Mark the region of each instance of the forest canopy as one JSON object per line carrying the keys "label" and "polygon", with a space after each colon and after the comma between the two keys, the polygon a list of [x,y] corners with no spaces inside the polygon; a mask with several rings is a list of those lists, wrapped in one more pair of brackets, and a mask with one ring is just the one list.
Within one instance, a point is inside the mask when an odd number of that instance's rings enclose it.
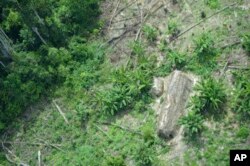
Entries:
{"label": "forest canopy", "polygon": [[[73,72],[75,68],[90,58],[94,58],[91,46],[87,44],[88,38],[94,29],[100,26],[98,19],[100,13],[98,0],[37,0],[2,0],[0,4],[0,59],[0,130],[4,128],[7,124],[11,122],[29,105],[37,101],[45,94],[49,94],[54,87],[63,83],[66,79],[66,75]],[[96,61],[101,61],[100,56]]]}

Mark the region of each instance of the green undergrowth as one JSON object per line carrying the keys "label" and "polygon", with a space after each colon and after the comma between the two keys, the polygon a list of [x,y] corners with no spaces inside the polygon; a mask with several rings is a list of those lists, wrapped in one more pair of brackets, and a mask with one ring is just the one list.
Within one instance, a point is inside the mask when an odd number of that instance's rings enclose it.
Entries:
{"label": "green undergrowth", "polygon": [[204,165],[202,164],[211,165],[229,165],[230,150],[235,149],[248,149],[249,147],[247,140],[249,134],[245,133],[249,131],[249,125],[245,128],[238,126],[237,127],[229,126],[229,124],[238,124],[233,120],[233,116],[232,119],[222,121],[218,123],[214,122],[216,126],[213,128],[205,129],[202,134],[195,143],[192,144],[192,148],[188,150],[185,154],[184,160],[186,165]]}
{"label": "green undergrowth", "polygon": [[[33,43],[37,49],[31,51],[25,49],[15,54],[17,61],[9,66],[10,74],[4,73],[5,79],[0,78],[0,85],[6,89],[4,93],[0,91],[0,109],[10,110],[7,112],[0,112],[0,130],[6,127],[12,117],[19,115],[25,107],[32,111],[27,112],[22,120],[15,121],[8,127],[14,129],[15,134],[11,134],[6,141],[10,141],[13,145],[6,145],[16,156],[13,161],[19,165],[21,161],[30,165],[36,165],[38,161],[38,152],[41,151],[41,162],[45,165],[58,165],[123,166],[127,165],[148,166],[168,165],[170,162],[162,161],[158,157],[166,155],[172,150],[166,141],[159,138],[156,133],[156,113],[151,109],[151,105],[154,100],[150,93],[153,77],[158,76],[167,76],[175,70],[193,73],[199,76],[200,80],[194,88],[195,92],[187,106],[188,113],[180,119],[179,124],[184,127],[185,142],[189,147],[182,161],[176,160],[175,166],[183,162],[187,165],[228,165],[229,149],[245,148],[249,139],[249,118],[250,114],[249,83],[249,70],[241,70],[229,71],[232,75],[232,88],[223,75],[228,70],[222,71],[226,62],[234,51],[243,48],[245,53],[249,53],[249,33],[241,32],[247,24],[242,18],[238,20],[238,28],[234,35],[241,39],[240,43],[222,49],[223,41],[234,33],[229,27],[230,21],[223,22],[221,27],[213,29],[206,28],[197,30],[188,41],[190,45],[189,49],[180,50],[163,39],[157,44],[161,34],[160,30],[148,24],[142,27],[143,39],[127,43],[131,53],[127,58],[127,64],[118,66],[113,65],[108,58],[112,50],[105,47],[102,42],[96,40],[100,33],[100,29],[90,29],[83,33],[86,38],[80,37],[76,33],[84,28],[78,24],[73,25],[74,32],[68,32],[72,27],[63,25],[78,9],[74,2],[64,20],[57,20],[56,25],[62,28],[67,40],[55,46]],[[183,29],[181,18],[177,17],[173,14],[166,25],[166,34],[174,39]],[[205,6],[203,18],[224,6],[224,1],[210,0],[196,2],[190,9],[194,8],[198,5]],[[5,30],[10,30],[12,35],[11,26],[19,26],[20,14],[11,10],[8,13],[8,21],[3,23]],[[23,42],[21,44],[31,50],[33,37],[29,32],[27,27],[22,27],[20,34]],[[165,57],[158,67],[155,53],[148,53],[149,47],[159,51]],[[66,7],[47,19],[46,25],[50,23],[52,18],[59,19]],[[192,11],[196,18],[200,20],[201,9]],[[44,96],[47,100],[40,103],[41,107],[32,107]],[[0,153],[0,161],[4,164],[8,165],[4,155]],[[225,11],[224,17],[231,17],[233,12]],[[94,40],[86,39],[91,30]],[[97,0],[90,4],[91,10],[95,7]],[[66,121],[60,113],[60,109],[65,113]],[[241,17],[244,12],[234,9]],[[61,1],[68,5],[71,1]],[[95,18],[99,12],[93,14]],[[73,18],[78,20],[80,16]],[[55,38],[52,42],[60,39]]]}
{"label": "green undergrowth", "polygon": [[[158,165],[157,155],[168,152],[168,146],[163,141],[156,137],[155,128],[155,116],[153,111],[148,108],[142,112],[135,109],[132,109],[130,113],[127,114],[128,119],[124,119],[122,116],[117,117],[115,121],[100,121],[102,120],[88,122],[88,125],[84,127],[83,120],[76,111],[68,109],[62,102],[56,102],[63,110],[70,124],[67,124],[53,105],[48,106],[42,110],[38,117],[32,122],[20,127],[19,135],[16,136],[13,140],[17,139],[21,141],[30,143],[39,142],[43,143],[44,141],[49,144],[55,144],[56,147],[50,146],[35,146],[27,144],[15,144],[14,150],[16,155],[30,165],[35,165],[37,162],[37,151],[41,150],[42,158],[42,162],[49,165],[91,165],[95,166],[102,165],[124,165],[128,163],[133,163],[133,165]],[[141,121],[143,119],[146,121]]]}
{"label": "green undergrowth", "polygon": [[[249,137],[249,118],[248,114],[249,106],[249,93],[247,89],[249,81],[246,81],[246,78],[249,78],[249,71],[239,71],[234,73],[234,79],[235,81],[233,89],[224,89],[229,87],[227,87],[220,82],[209,79],[205,79],[195,87],[196,93],[191,99],[189,104],[190,112],[185,116],[180,119],[179,124],[184,127],[186,143],[191,147],[185,154],[184,161],[186,165],[229,165],[229,152],[233,149],[248,149],[249,147],[248,143]],[[230,93],[225,96],[225,92]]]}
{"label": "green undergrowth", "polygon": [[154,42],[157,38],[158,33],[156,28],[149,25],[145,25],[143,28],[143,33],[144,31],[145,36],[149,42]]}
{"label": "green undergrowth", "polygon": [[[198,84],[196,90],[198,95],[193,96],[191,100],[191,112],[186,116],[181,118],[180,124],[184,126],[186,133],[186,138],[187,144],[191,147],[185,154],[184,160],[187,165],[229,165],[229,152],[233,149],[248,149],[249,147],[248,143],[249,137],[249,114],[248,116],[249,108],[249,92],[247,89],[249,83],[246,78],[249,78],[249,71],[238,71],[234,73],[234,88],[225,90],[226,86],[219,82],[213,81],[213,87],[211,84],[205,83]],[[204,100],[212,105],[208,107],[204,107]],[[200,108],[205,108],[205,112],[201,112]],[[225,97],[225,92],[231,93]],[[225,102],[226,98],[229,102]],[[217,116],[221,114],[225,116]],[[200,109],[197,112],[196,108]]]}
{"label": "green undergrowth", "polygon": [[[22,151],[22,145],[18,145],[15,149],[16,155],[32,166],[36,163],[37,152],[40,148],[43,155],[42,162],[47,164],[60,165],[123,165],[131,162],[135,165],[157,165],[158,161],[157,155],[168,152],[168,146],[156,136],[155,116],[149,105],[152,101],[152,97],[149,93],[155,68],[155,56],[143,55],[139,52],[135,51],[135,56],[128,62],[127,66],[122,66],[118,68],[112,67],[110,63],[104,57],[106,51],[100,48],[98,44],[82,45],[73,42],[69,47],[71,56],[85,62],[79,63],[75,62],[70,65],[59,69],[66,72],[63,85],[54,93],[54,97],[57,98],[56,102],[64,112],[70,124],[67,124],[56,108],[54,103],[49,104],[49,107],[45,108],[29,127],[20,126],[21,132],[19,137],[12,139],[20,139],[29,142],[42,142],[45,140],[51,144],[60,144],[59,148],[57,147],[37,147],[31,146]],[[122,119],[127,117],[129,117],[125,124]],[[52,53],[59,50],[53,49]],[[130,123],[136,123],[131,126]],[[81,59],[84,54],[85,58]]]}
{"label": "green undergrowth", "polygon": [[201,133],[204,128],[204,121],[209,117],[217,118],[224,113],[223,109],[224,109],[227,95],[226,97],[225,89],[223,83],[217,81],[212,78],[204,78],[194,87],[195,93],[195,95],[191,97],[190,101],[188,104],[188,108],[189,112],[187,116],[185,116],[181,117],[179,123],[184,126],[185,134],[186,136],[187,134],[188,139],[192,139],[196,137]]}
{"label": "green undergrowth", "polygon": [[215,71],[219,69],[219,67],[217,61],[218,58],[221,54],[220,50],[215,46],[214,35],[213,33],[209,32],[204,32],[199,35],[193,40],[194,48],[192,52],[190,53],[185,53],[174,50],[168,49],[164,51],[164,52],[166,56],[165,56],[163,61],[156,71],[156,75],[160,76],[164,76],[168,75],[171,71],[176,70],[188,71],[198,75],[205,76],[210,75]]}
{"label": "green undergrowth", "polygon": [[233,91],[232,104],[232,108],[235,113],[237,113],[238,117],[242,120],[246,120],[249,121],[250,113],[250,84],[249,80],[250,76],[250,72],[248,71],[237,71],[239,72],[234,72],[235,84],[235,90]]}

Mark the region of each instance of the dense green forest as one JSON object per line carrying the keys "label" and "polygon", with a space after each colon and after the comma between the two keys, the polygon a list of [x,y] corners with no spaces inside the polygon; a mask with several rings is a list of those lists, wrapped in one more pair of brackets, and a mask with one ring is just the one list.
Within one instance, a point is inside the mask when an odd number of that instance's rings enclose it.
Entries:
{"label": "dense green forest", "polygon": [[[141,7],[152,2],[119,0],[112,2],[102,0],[0,0],[0,145],[0,165],[64,165],[115,166],[136,165],[140,166],[165,165],[228,165],[230,160],[228,154],[230,149],[250,149],[250,77],[249,59],[250,51],[250,17],[249,2],[242,0],[235,2],[228,0],[207,0],[196,2],[178,0],[169,2],[159,1],[159,8],[157,3],[153,4],[152,10]],[[152,92],[153,81],[156,77],[165,78],[177,70],[196,75],[199,79],[193,90],[195,95],[191,96],[187,106],[188,113],[184,113],[178,122],[178,126],[183,128],[183,137],[187,148],[180,158],[169,159],[173,146],[168,139],[162,139],[157,132],[157,110],[152,109],[152,105],[158,98]],[[127,22],[121,22],[134,19],[140,20],[129,27]],[[194,21],[190,23],[187,16],[190,11]],[[166,21],[163,30],[156,24]],[[114,36],[122,29],[126,29],[119,36]],[[162,95],[159,99],[161,105],[165,99]],[[154,14],[159,10],[165,16]],[[138,16],[132,12],[138,11]],[[117,21],[119,26],[115,27]]]}
{"label": "dense green forest", "polygon": [[95,59],[97,64],[102,62],[102,55],[92,55],[95,46],[87,44],[87,40],[94,28],[98,28],[100,26],[98,22],[98,17],[100,13],[98,1],[94,0],[84,1],[70,1],[66,0],[58,1],[46,1],[48,0],[32,1],[1,1],[1,66],[1,78],[0,82],[1,88],[0,106],[1,111],[0,116],[0,129],[3,129],[5,125],[9,123],[13,120],[29,105],[39,100],[42,96],[50,94],[53,88],[62,84],[66,81],[67,77],[73,73],[75,69],[83,65],[89,59]]}

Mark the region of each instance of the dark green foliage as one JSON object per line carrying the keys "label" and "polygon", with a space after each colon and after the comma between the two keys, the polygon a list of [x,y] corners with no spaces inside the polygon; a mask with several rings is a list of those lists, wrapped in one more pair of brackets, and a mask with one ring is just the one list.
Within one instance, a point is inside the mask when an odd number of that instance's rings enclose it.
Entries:
{"label": "dark green foliage", "polygon": [[2,153],[0,153],[0,163],[3,165],[9,165],[9,163],[6,159],[4,154]]}
{"label": "dark green foliage", "polygon": [[67,0],[62,0],[58,1],[52,0],[48,1],[42,0],[35,1],[31,0],[25,1],[7,1],[1,5],[1,15],[0,24],[3,30],[11,41],[15,48],[15,52],[12,59],[4,70],[4,74],[2,74],[2,65],[1,68],[0,83],[1,87],[0,96],[0,129],[17,117],[25,107],[37,101],[43,96],[50,94],[54,87],[64,84],[73,89],[72,95],[76,91],[90,88],[99,78],[95,72],[104,61],[104,53],[102,48],[97,44],[86,44],[87,40],[78,36],[88,37],[93,29],[98,27],[98,17],[100,13],[99,8],[98,0],[88,0],[84,1],[78,0],[71,1]]}
{"label": "dark green foliage", "polygon": [[[98,0],[88,0],[84,1],[78,0],[71,1],[67,0],[62,0],[58,1],[54,0],[47,1],[41,0],[36,1],[31,0],[23,1],[8,2],[3,5],[4,11],[4,16],[2,24],[5,31],[7,31],[7,35],[14,41],[20,44],[24,44],[23,48],[30,50],[38,47],[45,42],[52,44],[54,46],[65,46],[70,36],[75,35],[80,35],[89,36],[89,34],[93,28],[98,27],[98,22],[97,20],[100,13],[99,8]],[[23,37],[27,36],[28,33],[32,40],[26,40],[25,43],[22,43]],[[22,34],[19,37],[18,34]]]}
{"label": "dark green foliage", "polygon": [[16,11],[12,9],[7,9],[6,11],[5,9],[5,13],[8,15],[6,15],[6,19],[2,22],[3,28],[8,31],[9,31],[14,27],[22,26],[21,25],[21,18],[20,14]]}
{"label": "dark green foliage", "polygon": [[210,60],[205,62],[206,63],[200,63],[194,55],[193,58],[192,56],[188,62],[190,62],[185,66],[185,70],[193,72],[195,74],[203,76],[210,76],[212,72],[217,71],[215,70],[219,68],[219,67],[217,62],[213,59]]}
{"label": "dark green foliage", "polygon": [[193,111],[189,112],[187,116],[182,117],[179,121],[179,124],[184,126],[185,132],[186,135],[191,138],[197,136],[197,134],[199,134],[202,130],[204,128],[203,124],[204,120],[202,116],[200,114]]}
{"label": "dark green foliage", "polygon": [[23,108],[29,104],[34,102],[38,100],[44,92],[45,88],[49,92],[49,87],[54,83],[56,83],[60,76],[46,69],[46,67],[42,66],[43,61],[41,55],[40,57],[37,53],[31,52],[28,53],[25,52],[17,54],[16,59],[16,63],[12,63],[9,67],[9,73],[4,79],[0,79],[1,89],[0,95],[1,111],[0,121],[6,123],[10,121],[20,113]]}
{"label": "dark green foliage", "polygon": [[222,106],[226,99],[226,96],[224,87],[222,83],[211,78],[205,78],[200,82],[199,82],[195,88],[197,95],[192,98],[191,103],[192,103],[191,106],[193,110],[193,111],[203,113],[219,113],[223,110],[222,107]]}
{"label": "dark green foliage", "polygon": [[86,1],[78,0],[73,0],[75,1],[69,0],[60,0],[61,6],[65,6],[66,8],[67,9],[59,8],[58,12],[58,16],[60,20],[60,24],[59,25],[63,27],[65,32],[69,34],[78,34],[83,32],[87,32],[87,31],[92,29],[97,26],[96,23],[96,19],[99,15],[100,13],[98,4],[99,0],[84,0]]}
{"label": "dark green foliage", "polygon": [[201,13],[201,17],[202,19],[206,18],[206,14],[203,10]]}
{"label": "dark green foliage", "polygon": [[15,62],[11,63],[8,69],[9,74],[4,79],[0,79],[1,90],[0,95],[1,110],[0,118],[1,126],[11,121],[15,117],[20,114],[23,109],[30,104],[39,100],[44,94],[49,94],[51,89],[55,87],[55,85],[65,84],[70,90],[72,95],[76,91],[89,88],[98,80],[98,76],[95,72],[103,62],[104,50],[99,48],[99,45],[95,43],[91,44],[87,44],[81,43],[81,47],[74,40],[74,44],[71,44],[69,50],[62,48],[58,49],[53,47],[41,47],[38,52],[21,52],[15,55]]}

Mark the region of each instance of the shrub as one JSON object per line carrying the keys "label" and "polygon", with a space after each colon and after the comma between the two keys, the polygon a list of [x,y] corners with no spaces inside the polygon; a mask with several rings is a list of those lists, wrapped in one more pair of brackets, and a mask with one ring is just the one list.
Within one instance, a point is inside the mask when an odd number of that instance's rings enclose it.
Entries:
{"label": "shrub", "polygon": [[242,116],[242,118],[248,119],[246,118],[250,117],[250,84],[249,80],[250,76],[250,72],[248,71],[244,72],[240,71],[242,72],[234,72],[235,82],[236,89],[234,91],[233,100],[232,105],[234,110]]}
{"label": "shrub", "polygon": [[98,22],[98,17],[100,13],[98,0],[91,0],[85,1],[77,0],[73,1],[65,0],[64,1],[60,1],[60,7],[57,13],[60,19],[60,25],[61,27],[62,25],[66,32],[71,32],[71,34],[86,32],[86,30],[90,30],[97,26]]}
{"label": "shrub", "polygon": [[20,14],[12,9],[9,9],[8,14],[6,20],[1,24],[3,24],[3,28],[8,31],[9,31],[13,28],[15,28],[19,26],[21,26],[21,18]]}
{"label": "shrub", "polygon": [[168,50],[168,44],[166,40],[165,39],[161,39],[159,44],[157,45],[158,49],[162,52],[164,52]]}
{"label": "shrub", "polygon": [[194,40],[195,46],[195,52],[197,56],[198,61],[202,63],[206,63],[210,61],[211,59],[217,55],[217,50],[214,46],[214,40],[211,33],[202,33],[201,35]]}
{"label": "shrub", "polygon": [[99,69],[104,60],[104,50],[99,48],[97,43],[88,44],[82,43],[77,39],[70,44],[69,49],[43,46],[36,52],[22,52],[16,53],[14,57],[15,61],[9,65],[7,70],[8,72],[4,78],[0,77],[0,84],[1,88],[0,95],[0,129],[13,119],[18,116],[25,107],[36,102],[44,95],[48,95],[53,88],[64,83],[65,87],[69,88],[71,93],[78,92],[84,89],[89,89],[99,79],[98,75],[95,71]]}
{"label": "shrub", "polygon": [[[8,33],[7,35],[16,43],[22,43],[22,38],[25,35],[17,35],[22,33],[28,34],[32,33],[32,27],[36,27],[38,31],[40,36],[48,43],[55,47],[64,46],[67,44],[69,38],[73,35],[89,36],[90,32],[95,28],[98,28],[98,21],[100,13],[99,6],[99,0],[89,0],[85,1],[77,0],[72,1],[68,0],[57,1],[53,0],[47,1],[42,1],[40,0],[35,3],[32,1],[26,1],[18,2],[18,5],[12,2],[4,2],[2,6],[3,12],[0,22]],[[41,38],[34,35],[34,38],[26,40],[25,42],[29,49],[34,50],[38,49],[42,45]],[[34,14],[39,17],[34,18]],[[36,41],[31,41],[34,39]]]}
{"label": "shrub", "polygon": [[200,133],[204,127],[203,124],[204,120],[202,116],[198,113],[194,112],[196,111],[190,111],[188,115],[180,118],[179,123],[179,124],[184,126],[185,134],[190,137],[193,137]]}
{"label": "shrub", "polygon": [[143,137],[145,142],[153,142],[154,140],[154,129],[152,125],[151,124],[147,124],[143,126],[142,131]]}
{"label": "shrub", "polygon": [[130,46],[132,50],[132,53],[130,54],[134,55],[141,56],[145,55],[145,49],[143,43],[140,41],[135,41],[131,43]]}
{"label": "shrub", "polygon": [[157,37],[157,32],[156,28],[153,27],[148,25],[146,25],[143,27],[143,31],[147,39],[151,42],[155,41]]}
{"label": "shrub", "polygon": [[60,72],[64,70],[68,70],[68,72],[66,76],[66,80],[64,83],[72,92],[76,92],[84,89],[88,89],[94,85],[94,83],[98,82],[99,80],[100,74],[96,71],[100,70],[100,65],[103,64],[104,60],[105,50],[101,48],[99,48],[99,44],[97,43],[85,43],[85,40],[81,38],[75,37],[71,40],[71,41],[69,45],[69,53],[72,57],[70,62],[68,64],[66,69],[62,68],[61,68]]}
{"label": "shrub", "polygon": [[121,111],[127,108],[132,108],[136,102],[137,101],[139,100],[149,91],[151,84],[150,74],[138,67],[137,69],[133,70],[126,70],[126,68],[121,68],[119,69],[114,71],[111,77],[112,84],[110,88],[103,89],[98,92],[97,95],[97,102],[100,107],[105,114],[109,114],[113,115],[119,111]]}
{"label": "shrub", "polygon": [[170,19],[168,23],[168,30],[169,34],[176,35],[177,35],[179,31],[178,28],[178,24],[176,20],[172,19]]}
{"label": "shrub", "polygon": [[117,113],[118,111],[122,111],[123,110],[131,104],[132,100],[131,96],[129,94],[129,89],[125,88],[127,87],[119,86],[113,86],[112,88],[99,91],[97,94],[97,100],[98,104],[100,107],[102,112],[107,115],[113,115]]}
{"label": "shrub", "polygon": [[214,9],[218,8],[220,4],[219,5],[219,0],[206,0],[206,4],[212,9]]}
{"label": "shrub", "polygon": [[21,52],[23,53],[16,54],[15,58],[18,60],[7,67],[9,72],[7,76],[3,78],[0,78],[1,91],[0,92],[0,123],[4,126],[12,120],[16,118],[27,105],[37,102],[40,97],[45,94],[49,92],[49,90],[53,87],[53,83],[58,83],[56,82],[60,76],[54,69],[50,71],[48,67],[42,65],[43,61],[41,56],[34,52]]}
{"label": "shrub", "polygon": [[124,159],[122,156],[111,156],[107,158],[104,164],[104,166],[126,166]]}
{"label": "shrub", "polygon": [[163,63],[157,68],[155,74],[156,72],[156,76],[161,77],[167,76],[171,71],[171,65],[168,63]]}
{"label": "shrub", "polygon": [[180,70],[184,68],[187,63],[187,59],[185,54],[177,52],[178,51],[168,50],[167,55],[168,55],[164,60],[160,66],[156,69],[156,72],[157,76],[165,76],[171,72],[171,71],[176,69]]}
{"label": "shrub", "polygon": [[247,139],[249,135],[250,132],[249,127],[245,126],[244,126],[240,127],[240,128],[237,133],[238,134],[236,134],[238,138]]}
{"label": "shrub", "polygon": [[222,83],[211,78],[207,78],[205,79],[204,79],[200,82],[197,85],[194,89],[197,91],[198,95],[199,96],[194,96],[192,100],[194,103],[193,109],[196,109],[193,111],[197,111],[205,113],[206,112],[208,112],[219,113],[214,111],[220,111],[218,110],[222,109],[222,105],[225,101],[226,100],[226,96],[224,87]]}
{"label": "shrub", "polygon": [[146,104],[143,100],[139,100],[141,101],[136,102],[134,108],[133,109],[138,112],[143,112],[148,109],[147,108]]}
{"label": "shrub", "polygon": [[71,88],[72,92],[76,91],[76,92],[84,89],[88,89],[94,85],[99,79],[99,76],[97,72],[96,71],[98,70],[99,66],[98,67],[98,62],[94,61],[89,61],[88,63],[84,63],[80,65],[75,65],[79,68],[75,68],[71,73],[67,75],[66,80],[64,83],[68,88]]}
{"label": "shrub", "polygon": [[137,152],[135,156],[136,165],[141,166],[153,166],[151,165],[156,164],[157,160],[157,159],[156,155],[155,150],[154,148],[150,146],[150,143],[141,143]]}
{"label": "shrub", "polygon": [[212,59],[205,62],[201,64],[197,57],[195,56],[191,57],[190,58],[186,66],[185,65],[185,70],[190,71],[195,74],[203,76],[210,76],[213,72],[219,68],[218,64],[215,59]]}
{"label": "shrub", "polygon": [[187,55],[174,51],[170,51],[168,55],[168,63],[170,63],[170,65],[173,69],[177,69],[179,70],[183,68],[186,64],[186,58],[185,56]]}
{"label": "shrub", "polygon": [[88,60],[97,60],[99,61],[98,65],[101,61],[102,63],[104,59],[105,50],[102,48],[100,48],[101,43],[95,42],[88,43],[87,44],[86,39],[78,37],[74,37],[70,40],[69,45],[69,51],[72,56],[72,59],[78,62],[85,62]]}

